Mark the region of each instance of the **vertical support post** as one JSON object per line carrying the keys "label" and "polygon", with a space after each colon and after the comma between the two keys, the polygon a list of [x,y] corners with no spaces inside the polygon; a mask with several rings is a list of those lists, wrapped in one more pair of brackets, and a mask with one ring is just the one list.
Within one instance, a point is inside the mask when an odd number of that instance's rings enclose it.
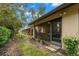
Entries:
{"label": "vertical support post", "polygon": [[50,41],[52,41],[52,23],[50,23]]}
{"label": "vertical support post", "polygon": [[33,26],[33,38],[35,38],[35,26]]}

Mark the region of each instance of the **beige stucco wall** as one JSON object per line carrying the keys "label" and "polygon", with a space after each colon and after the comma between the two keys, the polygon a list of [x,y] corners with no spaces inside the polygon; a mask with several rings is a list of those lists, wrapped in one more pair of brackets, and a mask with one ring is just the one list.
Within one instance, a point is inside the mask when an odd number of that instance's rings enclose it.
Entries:
{"label": "beige stucco wall", "polygon": [[[65,10],[66,14],[64,15],[62,15],[62,38],[65,36],[72,36],[79,35],[79,17],[78,19],[79,15],[78,11],[79,9],[79,4],[76,4],[76,5],[69,7],[60,11],[56,13],[51,15],[52,16],[47,17],[44,19],[40,20],[40,21],[35,23],[35,25],[37,25],[38,27],[38,25],[43,23],[54,19],[60,17],[61,12],[64,12]],[[63,42],[62,43],[62,48],[63,46]],[[60,40],[62,41],[64,40]]]}
{"label": "beige stucco wall", "polygon": [[78,7],[75,6],[67,9],[66,8],[66,13],[68,14],[63,15],[62,18],[62,36],[66,36],[64,35],[71,36],[78,35]]}
{"label": "beige stucco wall", "polygon": [[[79,16],[78,15],[79,13],[78,14],[79,4],[76,5],[66,9],[66,12],[68,13],[62,16],[62,38],[66,36],[76,36],[79,35],[79,19],[78,18]],[[63,47],[63,44],[62,44],[62,47]],[[63,40],[62,41],[63,41]],[[63,43],[63,42],[62,42]]]}

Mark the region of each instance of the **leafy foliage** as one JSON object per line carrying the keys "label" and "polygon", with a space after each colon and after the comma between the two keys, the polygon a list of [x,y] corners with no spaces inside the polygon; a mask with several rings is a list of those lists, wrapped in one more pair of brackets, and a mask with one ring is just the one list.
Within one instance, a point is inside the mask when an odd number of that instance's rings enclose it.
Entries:
{"label": "leafy foliage", "polygon": [[19,15],[21,20],[23,24],[23,27],[27,25],[27,21],[28,17],[26,14],[26,9],[28,5],[26,4],[15,4],[15,8],[19,14],[17,15]]}
{"label": "leafy foliage", "polygon": [[20,29],[21,26],[22,28],[22,21],[21,23],[20,19],[17,14],[16,9],[11,6],[15,6],[12,4],[0,4],[0,26],[4,26],[12,30],[14,34],[16,32]]}
{"label": "leafy foliage", "polygon": [[30,11],[33,21],[40,17],[40,16],[44,14],[46,6],[45,8],[45,6],[41,6],[38,8],[38,12],[37,13],[34,7],[30,8],[29,13]]}
{"label": "leafy foliage", "polygon": [[[45,10],[46,7],[42,6],[40,6],[38,10],[38,15],[42,15],[44,14]],[[39,17],[40,17],[41,16],[39,16]]]}
{"label": "leafy foliage", "polygon": [[20,32],[21,33],[17,33],[16,36],[21,39],[24,39],[26,36],[24,34]]}
{"label": "leafy foliage", "polygon": [[[36,12],[36,9],[33,7],[32,6],[29,10],[27,7],[28,7],[28,4],[24,4],[26,3],[22,4],[13,4],[16,6],[14,7],[17,11],[18,15],[19,15],[21,20],[23,24],[23,27],[28,26],[29,23],[28,20],[32,20],[33,21],[40,17],[40,16],[44,14],[46,6],[45,8],[45,6],[41,6],[41,4],[38,8]],[[26,11],[27,10],[29,11]]]}
{"label": "leafy foliage", "polygon": [[20,32],[16,34],[16,37],[22,40],[31,40],[32,38],[32,37],[28,35],[21,32]]}
{"label": "leafy foliage", "polygon": [[1,27],[0,25],[0,45],[4,45],[9,39],[11,34],[11,31],[8,29],[4,27]]}
{"label": "leafy foliage", "polygon": [[67,54],[72,56],[77,55],[78,50],[77,52],[78,48],[79,41],[77,37],[64,37],[63,40],[64,40],[64,44],[66,51]]}

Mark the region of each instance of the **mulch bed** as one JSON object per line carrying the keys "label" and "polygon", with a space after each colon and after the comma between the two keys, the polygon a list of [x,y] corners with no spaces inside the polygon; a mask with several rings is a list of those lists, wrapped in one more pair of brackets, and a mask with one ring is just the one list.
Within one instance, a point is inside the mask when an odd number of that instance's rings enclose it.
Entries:
{"label": "mulch bed", "polygon": [[17,40],[16,39],[14,40],[9,41],[6,45],[0,48],[0,56],[20,56],[20,51],[16,49],[17,44]]}

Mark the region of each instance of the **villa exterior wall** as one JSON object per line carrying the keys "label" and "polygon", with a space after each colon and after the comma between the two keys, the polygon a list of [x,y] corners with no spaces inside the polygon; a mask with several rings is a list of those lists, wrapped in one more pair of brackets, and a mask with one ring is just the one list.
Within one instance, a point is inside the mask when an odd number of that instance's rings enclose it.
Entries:
{"label": "villa exterior wall", "polygon": [[[61,11],[57,12],[55,14],[53,14],[48,17],[45,18],[45,19],[43,19],[35,23],[36,29],[37,31],[40,32],[39,30],[41,29],[41,32],[46,33],[48,34],[47,32],[47,30],[46,30],[47,28],[50,29],[49,27],[47,27],[47,25],[45,24],[46,21],[48,23],[50,21],[60,17],[62,17],[62,33],[61,33],[62,35],[61,36],[62,36],[61,41],[62,41],[61,45],[62,44],[62,47],[63,47],[63,41],[62,39],[64,36],[75,36],[75,35],[79,35],[79,4],[77,4],[67,8],[69,8],[63,9]],[[62,12],[66,12],[66,14],[60,15]],[[51,32],[49,34],[51,34]],[[41,24],[43,24],[41,25]],[[40,25],[40,26],[39,26]],[[45,25],[46,25],[46,26]]]}
{"label": "villa exterior wall", "polygon": [[[78,5],[73,6],[69,8],[68,8],[65,10],[67,14],[63,15],[62,18],[62,38],[66,36],[75,36],[79,35],[79,18],[77,17],[79,17],[78,13],[79,15],[78,11],[79,7],[79,3]],[[63,46],[63,39],[62,41],[62,48]]]}
{"label": "villa exterior wall", "polygon": [[73,6],[65,10],[66,12],[66,14],[62,16],[62,35],[63,37],[67,35],[67,36],[71,36],[78,35],[79,34],[78,29],[78,22],[79,24],[78,20],[79,22],[78,15],[78,11],[79,7],[78,9],[79,5],[75,5],[77,6]]}

